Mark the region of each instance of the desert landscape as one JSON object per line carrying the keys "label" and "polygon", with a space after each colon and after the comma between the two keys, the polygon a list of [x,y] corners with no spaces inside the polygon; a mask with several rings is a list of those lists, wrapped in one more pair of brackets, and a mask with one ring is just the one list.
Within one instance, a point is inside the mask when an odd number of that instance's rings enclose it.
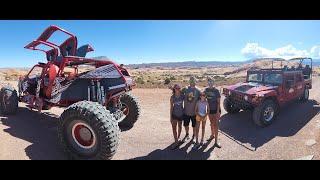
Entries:
{"label": "desert landscape", "polygon": [[[296,103],[284,108],[278,118],[272,125],[265,128],[256,127],[252,121],[250,113],[242,112],[236,115],[227,114],[223,108],[220,123],[220,135],[221,149],[213,148],[213,143],[209,143],[198,151],[193,151],[191,143],[187,142],[183,144],[176,150],[171,150],[169,147],[173,141],[169,116],[169,99],[172,92],[167,88],[174,83],[179,83],[187,86],[190,75],[196,77],[200,88],[206,86],[206,79],[208,75],[214,77],[216,85],[220,87],[245,80],[246,71],[252,68],[266,67],[271,65],[269,61],[255,61],[241,64],[229,64],[200,67],[173,67],[153,65],[149,67],[133,65],[126,65],[137,84],[137,88],[133,90],[133,94],[138,97],[142,108],[142,116],[130,131],[121,132],[121,139],[118,151],[113,159],[137,159],[216,159],[320,159],[319,145],[320,139],[320,91],[320,67],[314,67],[313,88],[310,93],[310,100],[303,104]],[[67,159],[60,147],[56,133],[57,121],[64,108],[53,108],[40,114],[35,111],[30,111],[20,102],[17,115],[7,116],[0,115],[0,159]],[[16,87],[19,76],[24,75],[28,72],[28,68],[6,68],[0,70],[0,86],[10,84]],[[206,136],[209,137],[210,130],[208,125],[206,131]],[[277,62],[274,66],[281,66]]]}

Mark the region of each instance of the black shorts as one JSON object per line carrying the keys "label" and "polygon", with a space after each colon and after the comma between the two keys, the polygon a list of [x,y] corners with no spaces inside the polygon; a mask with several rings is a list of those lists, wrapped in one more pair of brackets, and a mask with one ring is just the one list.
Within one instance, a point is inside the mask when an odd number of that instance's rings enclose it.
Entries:
{"label": "black shorts", "polygon": [[183,118],[184,122],[184,126],[189,126],[191,120],[192,126],[193,127],[197,126],[196,125],[196,116],[192,116],[184,115],[184,120]]}
{"label": "black shorts", "polygon": [[[210,109],[209,114],[216,114],[217,113],[217,109],[213,110],[211,110]],[[219,109],[220,114],[221,113],[221,109]]]}
{"label": "black shorts", "polygon": [[173,120],[182,121],[183,121],[183,116],[179,117],[181,116],[177,116],[173,114],[171,116]]}

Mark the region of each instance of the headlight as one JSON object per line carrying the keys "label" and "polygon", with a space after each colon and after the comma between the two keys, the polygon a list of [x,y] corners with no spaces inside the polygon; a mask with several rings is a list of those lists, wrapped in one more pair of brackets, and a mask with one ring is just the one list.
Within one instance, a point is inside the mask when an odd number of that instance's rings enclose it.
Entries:
{"label": "headlight", "polygon": [[248,101],[248,96],[246,94],[244,97],[245,102],[246,101]]}

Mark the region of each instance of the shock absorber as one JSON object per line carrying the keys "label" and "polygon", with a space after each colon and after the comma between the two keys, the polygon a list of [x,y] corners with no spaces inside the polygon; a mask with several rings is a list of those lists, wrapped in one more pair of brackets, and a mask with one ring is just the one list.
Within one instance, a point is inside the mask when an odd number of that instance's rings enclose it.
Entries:
{"label": "shock absorber", "polygon": [[101,89],[101,93],[102,105],[106,104],[105,103],[105,96],[104,87],[102,84]]}
{"label": "shock absorber", "polygon": [[88,97],[87,100],[90,101],[91,100],[91,96],[90,89],[91,89],[89,85],[88,87],[88,91],[87,89],[88,93]]}
{"label": "shock absorber", "polygon": [[92,97],[92,101],[96,101],[96,96],[95,85],[94,80],[91,80],[91,89]]}
{"label": "shock absorber", "polygon": [[102,104],[101,99],[101,94],[100,81],[97,81],[97,102],[100,104]]}

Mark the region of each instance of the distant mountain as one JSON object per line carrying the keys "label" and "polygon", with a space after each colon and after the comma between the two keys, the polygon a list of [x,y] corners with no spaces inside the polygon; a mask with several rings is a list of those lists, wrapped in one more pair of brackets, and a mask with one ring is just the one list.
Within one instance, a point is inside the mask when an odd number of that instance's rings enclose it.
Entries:
{"label": "distant mountain", "polygon": [[[259,61],[267,61],[273,59],[271,58],[254,58],[256,59],[251,59],[243,61],[193,61],[173,62],[169,62],[149,63],[129,64],[126,64],[127,67],[132,68],[151,68],[155,67],[174,68],[178,68],[176,67],[185,68],[193,68],[212,67],[221,67],[234,66],[238,66],[242,65]],[[106,60],[110,59],[106,56],[99,56],[97,57],[93,57],[93,59],[102,60]],[[320,59],[313,59],[313,66],[320,66]]]}
{"label": "distant mountain", "polygon": [[313,59],[313,66],[320,66],[320,59]]}
{"label": "distant mountain", "polygon": [[248,63],[249,62],[244,61],[240,62],[240,61],[235,62],[219,61],[184,61],[182,62],[171,62],[153,63],[149,63],[133,64],[125,65],[133,68],[148,68],[157,67],[174,68],[178,67],[185,68],[191,68],[210,67],[214,67],[237,66]]}

